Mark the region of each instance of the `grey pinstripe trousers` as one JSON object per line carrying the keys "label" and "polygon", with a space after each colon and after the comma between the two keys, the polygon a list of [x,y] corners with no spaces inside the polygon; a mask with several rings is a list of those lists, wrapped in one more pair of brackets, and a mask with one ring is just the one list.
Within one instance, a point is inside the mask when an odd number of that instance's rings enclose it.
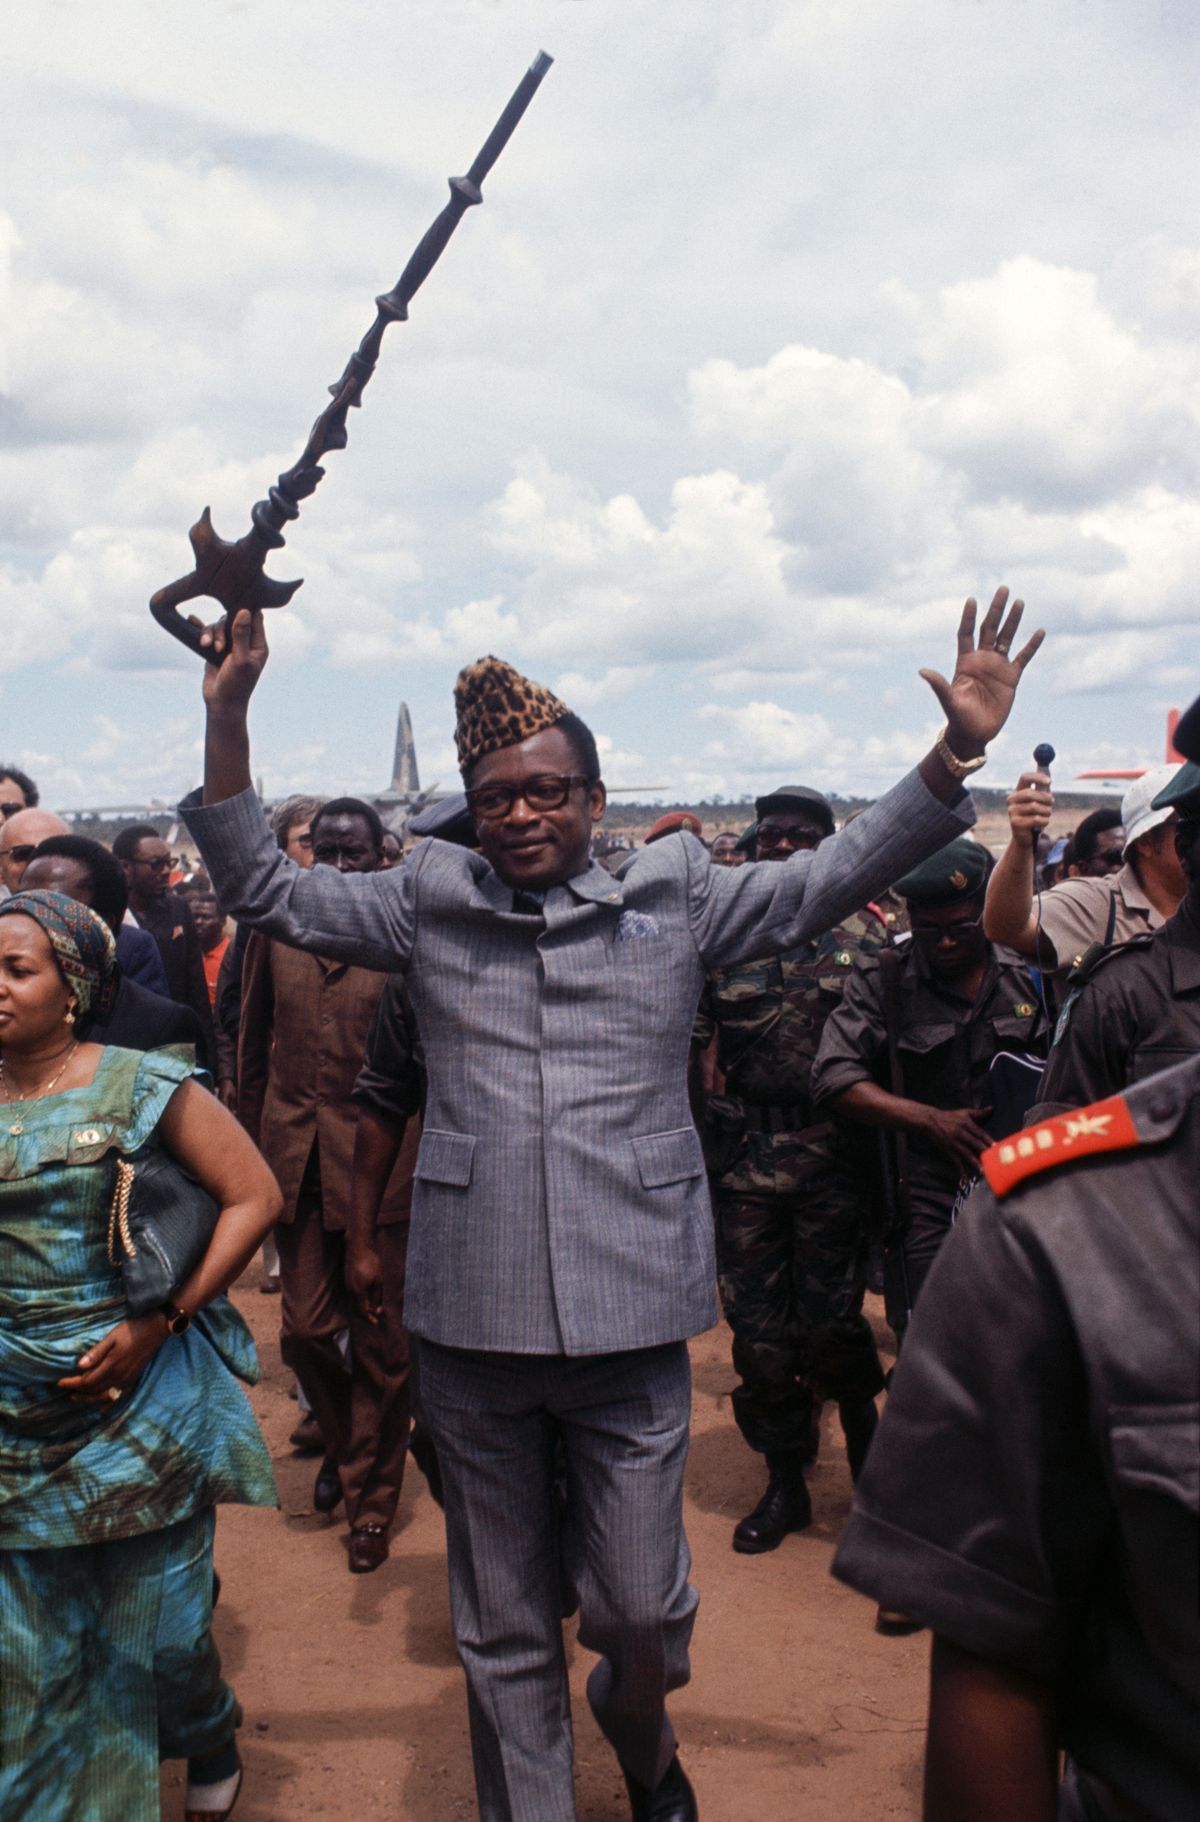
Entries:
{"label": "grey pinstripe trousers", "polygon": [[[482,1822],[575,1822],[569,1696],[562,1640],[562,1582],[568,1580],[580,1600],[579,1642],[600,1655],[587,1684],[588,1702],[623,1766],[649,1787],[663,1776],[676,1746],[664,1698],[689,1678],[688,1649],[698,1598],[687,1579],[690,1560],[682,1525],[682,1485],[690,1422],[690,1366],[685,1342],[601,1356],[520,1355],[451,1349],[420,1341],[421,1410],[437,1446],[444,1481],[452,1614],[457,1645],[466,1674],[476,1784]],[[567,1516],[560,1525],[554,1490],[555,1444],[562,1438],[567,1478]]]}

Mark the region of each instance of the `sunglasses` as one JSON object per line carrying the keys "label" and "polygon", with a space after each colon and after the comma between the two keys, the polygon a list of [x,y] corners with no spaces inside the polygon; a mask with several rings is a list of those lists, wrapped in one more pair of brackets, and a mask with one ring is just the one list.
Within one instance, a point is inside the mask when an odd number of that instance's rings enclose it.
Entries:
{"label": "sunglasses", "polygon": [[0,816],[7,818],[15,815],[23,810],[27,807],[23,802],[2,802],[0,805]]}
{"label": "sunglasses", "polygon": [[37,849],[37,844],[16,844],[4,849],[0,849],[0,858],[12,860],[26,865],[33,857]]}
{"label": "sunglasses", "polygon": [[467,804],[473,816],[489,821],[499,821],[509,814],[518,799],[523,799],[530,809],[536,812],[552,811],[565,805],[573,785],[589,786],[592,781],[582,775],[547,775],[532,778],[519,785],[487,785],[465,792]]}
{"label": "sunglasses", "polygon": [[180,864],[179,857],[169,856],[161,857],[146,858],[137,858],[133,860],[132,865],[148,868],[153,874],[168,872]]}
{"label": "sunglasses", "polygon": [[759,828],[756,838],[759,847],[766,850],[776,849],[786,846],[798,850],[813,850],[821,843],[822,835],[818,831],[810,829],[767,829]]}

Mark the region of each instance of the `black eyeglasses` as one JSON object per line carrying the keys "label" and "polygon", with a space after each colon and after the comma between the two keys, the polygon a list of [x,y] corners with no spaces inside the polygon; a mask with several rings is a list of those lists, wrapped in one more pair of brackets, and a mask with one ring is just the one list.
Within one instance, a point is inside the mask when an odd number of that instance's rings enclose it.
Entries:
{"label": "black eyeglasses", "polygon": [[0,850],[0,858],[12,860],[26,865],[33,857],[37,849],[37,844],[19,844]]}
{"label": "black eyeglasses", "polygon": [[0,814],[6,819],[17,814],[27,807],[23,802],[2,802],[0,805]]}
{"label": "black eyeglasses", "polygon": [[467,804],[473,816],[489,821],[501,820],[509,814],[518,799],[522,799],[534,812],[547,812],[564,806],[573,785],[589,786],[593,781],[581,774],[557,775],[546,774],[529,779],[518,785],[490,784],[465,792]]}
{"label": "black eyeglasses", "polygon": [[168,856],[158,856],[151,858],[135,858],[131,864],[144,867],[155,873],[168,872],[180,864],[178,857]]}

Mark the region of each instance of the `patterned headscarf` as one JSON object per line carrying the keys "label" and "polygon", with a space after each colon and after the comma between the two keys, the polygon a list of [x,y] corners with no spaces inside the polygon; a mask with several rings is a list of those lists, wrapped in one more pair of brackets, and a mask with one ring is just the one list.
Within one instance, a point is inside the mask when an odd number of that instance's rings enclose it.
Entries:
{"label": "patterned headscarf", "polygon": [[49,940],[61,973],[77,998],[81,1015],[91,1013],[103,1017],[111,1010],[119,979],[114,938],[108,926],[93,909],[63,894],[41,889],[19,892],[0,904],[0,915],[15,913],[29,916],[43,929]]}

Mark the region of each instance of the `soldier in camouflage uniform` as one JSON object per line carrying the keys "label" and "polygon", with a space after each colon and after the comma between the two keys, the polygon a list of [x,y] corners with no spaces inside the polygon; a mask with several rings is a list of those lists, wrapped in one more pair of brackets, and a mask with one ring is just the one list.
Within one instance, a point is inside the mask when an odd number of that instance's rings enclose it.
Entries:
{"label": "soldier in camouflage uniform", "polygon": [[[810,1071],[824,1025],[859,954],[885,947],[889,937],[882,917],[867,909],[810,944],[709,977],[693,1033],[697,1052],[717,1038],[717,1067],[725,1077],[726,1096],[710,1098],[706,1111],[723,1306],[734,1336],[733,1360],[741,1382],[732,1394],[735,1417],[748,1444],[767,1458],[770,1479],[763,1500],[734,1530],[734,1548],[746,1554],[767,1551],[812,1520],[803,1470],[815,1454],[820,1398],[838,1398],[853,1471],[860,1466],[875,1423],[874,1397],[884,1382],[870,1332],[861,1312],[865,1250],[862,1192],[828,1117],[814,1114],[809,1095]],[[757,801],[756,862],[785,858],[798,849],[814,848],[835,828],[826,799],[804,787],[785,787]]]}

